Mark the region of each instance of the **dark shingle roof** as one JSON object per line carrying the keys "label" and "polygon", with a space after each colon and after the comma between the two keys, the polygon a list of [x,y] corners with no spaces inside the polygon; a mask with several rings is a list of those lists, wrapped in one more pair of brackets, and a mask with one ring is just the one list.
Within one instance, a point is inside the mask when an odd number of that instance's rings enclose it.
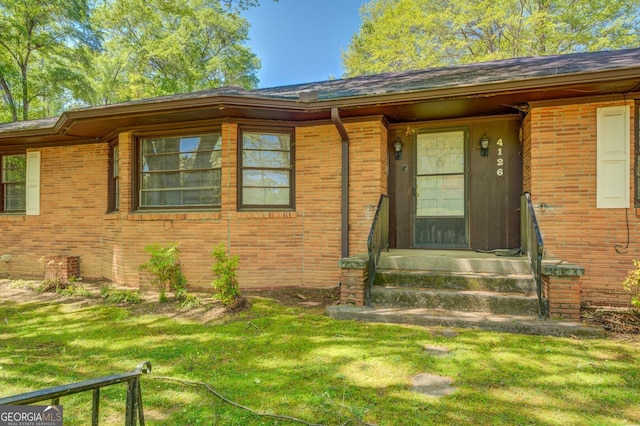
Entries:
{"label": "dark shingle roof", "polygon": [[629,50],[607,51],[550,56],[518,58],[489,62],[466,64],[440,68],[389,73],[338,80],[261,89],[254,91],[256,95],[287,99],[297,99],[299,92],[317,91],[320,100],[387,94],[405,93],[433,89],[442,89],[451,87],[474,86],[493,83],[522,81],[556,76],[607,71],[640,67],[640,49],[627,49]]}
{"label": "dark shingle roof", "polygon": [[[480,92],[482,85],[499,84],[511,84],[510,88],[527,87],[534,81],[563,76],[569,78],[583,74],[594,80],[599,72],[635,69],[640,83],[640,49],[629,49],[625,50],[593,52],[551,56],[519,58],[438,68],[401,72],[396,72],[343,79],[250,90],[235,86],[182,94],[172,95],[75,110],[86,116],[95,111],[97,115],[111,111],[147,105],[151,106],[178,101],[197,101],[201,99],[206,103],[208,98],[225,97],[239,99],[301,101],[301,93],[313,93],[308,100],[330,101],[353,98],[362,99],[366,104],[366,98],[382,95],[399,95],[432,90],[451,90],[461,88],[469,88],[469,93],[473,92],[477,86]],[[59,118],[48,118],[14,123],[0,124],[0,133],[9,133],[19,131],[52,129]]]}

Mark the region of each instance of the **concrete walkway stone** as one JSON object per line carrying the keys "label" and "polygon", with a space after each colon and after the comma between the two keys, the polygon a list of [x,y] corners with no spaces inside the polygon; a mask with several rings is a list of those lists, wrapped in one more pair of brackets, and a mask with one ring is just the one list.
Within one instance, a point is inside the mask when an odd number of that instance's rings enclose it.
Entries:
{"label": "concrete walkway stone", "polygon": [[432,397],[440,397],[452,394],[457,390],[453,385],[453,380],[448,377],[440,376],[424,373],[412,377],[412,386],[411,391]]}
{"label": "concrete walkway stone", "polygon": [[449,327],[472,328],[521,334],[544,335],[563,337],[596,338],[605,338],[605,329],[585,325],[578,322],[551,320],[542,320],[532,316],[500,315],[481,312],[466,312],[439,310],[420,308],[382,308],[360,307],[349,305],[335,305],[327,307],[326,311],[327,315],[335,319],[404,324],[428,326],[440,326]]}

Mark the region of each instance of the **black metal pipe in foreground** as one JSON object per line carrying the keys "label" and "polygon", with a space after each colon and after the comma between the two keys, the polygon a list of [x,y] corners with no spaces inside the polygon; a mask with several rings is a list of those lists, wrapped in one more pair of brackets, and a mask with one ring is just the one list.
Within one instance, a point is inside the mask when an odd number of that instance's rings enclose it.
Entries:
{"label": "black metal pipe in foreground", "polygon": [[57,405],[60,397],[91,390],[93,394],[92,425],[97,426],[99,417],[99,389],[114,384],[126,382],[127,386],[126,417],[125,426],[134,426],[139,418],[139,424],[143,426],[144,422],[139,377],[143,374],[149,374],[151,371],[151,363],[147,361],[139,364],[134,371],[106,376],[74,383],[44,389],[7,397],[0,398],[0,405],[26,405],[47,400],[51,400],[53,405]]}

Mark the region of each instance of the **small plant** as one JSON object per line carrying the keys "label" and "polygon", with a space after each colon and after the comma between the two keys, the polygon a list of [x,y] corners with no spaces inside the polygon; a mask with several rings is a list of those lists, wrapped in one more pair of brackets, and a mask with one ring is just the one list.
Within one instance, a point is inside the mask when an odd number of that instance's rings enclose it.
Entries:
{"label": "small plant", "polygon": [[72,283],[65,285],[59,285],[55,288],[55,292],[63,296],[68,297],[91,297],[91,292],[82,286]]}
{"label": "small plant", "polygon": [[27,289],[36,291],[38,287],[37,283],[33,281],[27,281],[19,279],[9,283],[8,287],[14,289]]}
{"label": "small plant", "polygon": [[212,267],[213,272],[218,277],[211,284],[218,292],[216,296],[224,306],[230,306],[236,303],[239,295],[239,287],[236,275],[236,270],[239,264],[239,260],[238,256],[229,256],[226,251],[224,243],[222,242],[210,253],[215,262]]}
{"label": "small plant", "polygon": [[202,305],[203,302],[201,298],[193,294],[189,294],[185,292],[181,296],[176,295],[176,298],[180,307],[185,308],[189,308]]}
{"label": "small plant", "polygon": [[151,255],[151,259],[139,266],[139,270],[145,270],[156,276],[153,281],[160,293],[159,298],[160,302],[165,302],[168,300],[166,294],[168,288],[174,291],[177,295],[186,292],[187,282],[182,272],[179,257],[180,251],[177,244],[169,247],[163,247],[156,244],[146,246],[144,250]]}
{"label": "small plant", "polygon": [[118,289],[114,289],[110,286],[104,286],[100,288],[101,296],[105,303],[112,304],[137,304],[142,302],[143,298],[141,292],[137,290]]}
{"label": "small plant", "polygon": [[91,292],[82,286],[72,282],[66,283],[62,282],[58,279],[48,279],[43,281],[40,285],[34,288],[37,293],[54,292],[62,296],[69,297],[91,297]]}
{"label": "small plant", "polygon": [[36,293],[54,292],[62,286],[61,281],[57,279],[47,279],[43,281],[42,281],[40,285],[35,288]]}
{"label": "small plant", "polygon": [[631,294],[631,306],[637,309],[640,309],[640,261],[634,259],[633,263],[636,269],[630,272],[628,276],[624,280],[622,284],[624,289]]}

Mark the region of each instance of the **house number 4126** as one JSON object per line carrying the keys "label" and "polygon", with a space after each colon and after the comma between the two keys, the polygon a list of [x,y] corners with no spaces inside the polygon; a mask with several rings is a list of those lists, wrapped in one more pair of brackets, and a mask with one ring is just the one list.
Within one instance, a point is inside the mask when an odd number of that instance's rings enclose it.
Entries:
{"label": "house number 4126", "polygon": [[503,146],[503,141],[502,139],[498,139],[496,143],[497,147],[497,171],[496,169],[497,176],[503,176],[504,172],[503,165],[504,167],[504,158],[502,157],[503,153],[502,154]]}

